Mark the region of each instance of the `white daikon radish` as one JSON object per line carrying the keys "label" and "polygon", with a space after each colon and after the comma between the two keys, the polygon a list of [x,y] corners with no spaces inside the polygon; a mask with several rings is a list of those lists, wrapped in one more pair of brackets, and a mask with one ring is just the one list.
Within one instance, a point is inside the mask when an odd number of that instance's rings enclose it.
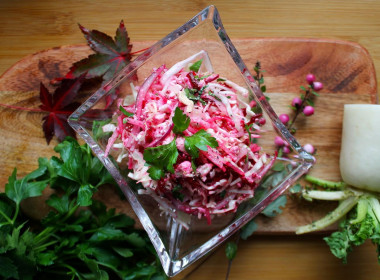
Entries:
{"label": "white daikon radish", "polygon": [[342,135],[342,142],[340,158],[340,171],[344,182],[358,188],[373,191],[380,192],[380,105],[368,104],[348,104],[344,106],[343,128]]}

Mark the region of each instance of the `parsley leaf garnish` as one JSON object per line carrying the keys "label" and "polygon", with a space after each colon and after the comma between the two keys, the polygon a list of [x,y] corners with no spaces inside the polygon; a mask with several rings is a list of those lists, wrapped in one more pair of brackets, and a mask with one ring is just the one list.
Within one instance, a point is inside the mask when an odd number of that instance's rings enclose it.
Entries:
{"label": "parsley leaf garnish", "polygon": [[124,115],[128,117],[132,117],[134,114],[135,113],[131,113],[127,111],[126,111],[124,107],[120,105],[119,108],[119,109]]}
{"label": "parsley leaf garnish", "polygon": [[188,68],[192,71],[197,72],[198,72],[200,68],[202,63],[202,59],[197,61],[193,64]]}
{"label": "parsley leaf garnish", "polygon": [[165,171],[170,171],[168,172],[174,173],[174,169],[173,164],[175,164],[177,160],[178,155],[178,151],[176,145],[176,141],[174,138],[173,141],[168,144],[155,147],[146,148],[143,155],[145,161],[151,166],[148,171],[148,172],[153,180],[158,180],[164,176]]}
{"label": "parsley leaf garnish", "polygon": [[198,93],[200,94],[196,96],[195,94],[199,92],[198,91],[197,89],[193,89],[185,88],[184,91],[186,95],[187,98],[191,100],[196,102],[197,101],[201,102],[204,105],[206,105],[206,102],[200,97],[201,93]]}
{"label": "parsley leaf garnish", "polygon": [[199,156],[199,150],[206,151],[208,146],[212,148],[214,148],[218,147],[218,141],[203,129],[201,129],[196,133],[191,136],[187,137],[185,137],[185,148],[188,153],[194,158],[198,158]]}
{"label": "parsley leaf garnish", "polygon": [[181,133],[187,129],[190,123],[190,119],[178,106],[175,110],[174,116],[172,117],[173,125],[174,123],[173,131],[176,135],[177,134]]}

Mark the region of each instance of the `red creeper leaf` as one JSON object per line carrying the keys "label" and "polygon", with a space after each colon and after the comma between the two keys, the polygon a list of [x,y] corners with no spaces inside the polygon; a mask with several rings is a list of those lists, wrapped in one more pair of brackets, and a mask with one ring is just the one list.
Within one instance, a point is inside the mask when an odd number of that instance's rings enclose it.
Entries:
{"label": "red creeper leaf", "polygon": [[42,105],[39,105],[41,109],[48,112],[49,114],[43,118],[43,130],[47,143],[49,144],[54,135],[61,141],[67,136],[75,137],[75,133],[74,131],[67,122],[67,117],[79,107],[80,103],[73,102],[84,80],[84,74],[78,78],[70,80],[65,79],[52,95],[50,94],[45,86],[41,82],[40,93],[40,98]]}
{"label": "red creeper leaf", "polygon": [[[79,26],[87,41],[89,46],[95,51],[95,53],[80,61],[75,63],[65,77],[70,79],[78,77],[86,72],[86,78],[91,78],[99,76],[102,76],[104,82],[108,81],[132,60],[131,52],[132,46],[126,29],[123,21],[121,21],[118,28],[114,39],[105,33],[95,30],[90,30],[80,25]],[[54,80],[59,82],[59,79]]]}

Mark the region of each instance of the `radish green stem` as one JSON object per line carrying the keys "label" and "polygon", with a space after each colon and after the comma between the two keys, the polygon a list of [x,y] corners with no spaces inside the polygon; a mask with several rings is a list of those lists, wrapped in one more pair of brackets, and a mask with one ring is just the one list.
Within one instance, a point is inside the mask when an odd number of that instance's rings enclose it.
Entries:
{"label": "radish green stem", "polygon": [[362,222],[366,216],[368,211],[368,208],[369,204],[367,199],[366,198],[362,198],[358,201],[357,210],[357,217],[349,223],[354,224]]}
{"label": "radish green stem", "polygon": [[325,191],[309,190],[305,190],[302,192],[302,196],[306,199],[310,199],[327,200],[334,200],[332,201],[342,200],[354,195],[352,192],[346,190],[344,191]]}
{"label": "radish green stem", "polygon": [[296,231],[296,234],[302,234],[322,229],[332,224],[337,221],[341,218],[353,208],[357,203],[360,197],[352,196],[342,201],[338,207],[333,211],[321,219],[312,223],[311,224],[299,227]]}
{"label": "radish green stem", "polygon": [[320,179],[309,175],[305,175],[305,180],[315,185],[327,188],[336,189],[340,189],[348,186],[347,185],[345,182],[337,182]]}
{"label": "radish green stem", "polygon": [[376,217],[380,223],[380,204],[379,200],[374,197],[371,197],[368,199],[370,204],[372,208],[374,213],[375,213]]}

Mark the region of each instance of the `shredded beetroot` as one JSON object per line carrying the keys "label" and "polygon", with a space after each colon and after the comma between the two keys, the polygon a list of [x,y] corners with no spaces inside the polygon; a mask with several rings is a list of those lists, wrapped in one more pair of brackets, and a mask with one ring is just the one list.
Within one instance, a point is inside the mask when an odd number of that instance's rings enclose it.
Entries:
{"label": "shredded beetroot", "polygon": [[[200,217],[204,217],[210,224],[213,216],[236,211],[238,206],[244,201],[253,197],[259,181],[273,164],[276,156],[271,158],[263,152],[259,144],[250,142],[260,137],[262,115],[253,113],[248,104],[241,101],[240,96],[247,96],[247,90],[225,79],[219,79],[219,74],[199,73],[184,70],[184,63],[180,62],[170,69],[161,66],[152,73],[140,87],[135,87],[138,92],[136,103],[123,107],[126,111],[136,113],[132,116],[127,116],[117,110],[117,126],[107,146],[106,155],[112,150],[119,149],[122,142],[122,152],[128,154],[126,165],[133,171],[128,176],[142,185],[143,189],[138,193],[151,195],[168,214],[176,216],[176,210]],[[170,143],[175,139],[179,155],[174,166],[174,173],[167,172],[163,178],[156,180],[150,178],[147,165],[143,157],[144,149]],[[207,151],[200,151],[198,158],[193,158],[186,151],[184,147],[185,138],[193,135],[202,129],[217,140],[219,146],[215,148],[208,147]],[[174,134],[172,117],[177,106],[190,118],[190,126],[181,134]],[[248,134],[246,130],[248,126],[253,128]],[[192,97],[187,93],[192,90]],[[122,100],[117,103],[123,104]]]}

